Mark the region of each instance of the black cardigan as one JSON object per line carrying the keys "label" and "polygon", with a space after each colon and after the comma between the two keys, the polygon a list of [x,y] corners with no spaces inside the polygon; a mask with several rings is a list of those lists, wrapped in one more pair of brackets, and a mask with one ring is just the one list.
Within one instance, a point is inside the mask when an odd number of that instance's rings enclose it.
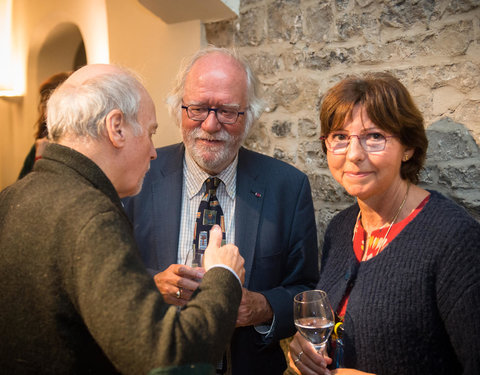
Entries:
{"label": "black cardigan", "polygon": [[328,293],[335,311],[339,305],[349,280],[354,282],[345,317],[345,366],[378,374],[480,374],[480,234],[480,224],[467,214],[465,210],[433,190],[430,199],[425,207],[379,255],[365,262],[357,263],[352,246],[352,236],[359,205],[354,205],[338,214],[331,222],[327,230],[322,257],[321,274],[318,287]]}

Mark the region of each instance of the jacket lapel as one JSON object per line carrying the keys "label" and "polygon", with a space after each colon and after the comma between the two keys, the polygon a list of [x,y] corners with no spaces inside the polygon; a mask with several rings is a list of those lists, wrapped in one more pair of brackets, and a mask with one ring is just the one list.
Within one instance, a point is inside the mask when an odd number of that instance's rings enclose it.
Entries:
{"label": "jacket lapel", "polygon": [[155,238],[157,253],[157,258],[159,261],[159,270],[165,270],[169,265],[177,263],[178,241],[178,235],[180,231],[180,227],[183,178],[183,161],[184,149],[183,144],[179,144],[167,153],[157,155],[161,165],[151,167],[156,169],[157,176],[153,180],[152,186],[153,202],[153,215],[152,219],[156,221],[154,225],[155,229],[153,234]]}
{"label": "jacket lapel", "polygon": [[261,177],[260,173],[256,173],[255,169],[247,159],[243,148],[239,151],[239,160],[237,170],[237,186],[235,216],[235,243],[245,260],[245,268],[246,272],[245,279],[245,287],[248,289],[255,251],[258,227],[264,200],[265,188],[265,183]]}

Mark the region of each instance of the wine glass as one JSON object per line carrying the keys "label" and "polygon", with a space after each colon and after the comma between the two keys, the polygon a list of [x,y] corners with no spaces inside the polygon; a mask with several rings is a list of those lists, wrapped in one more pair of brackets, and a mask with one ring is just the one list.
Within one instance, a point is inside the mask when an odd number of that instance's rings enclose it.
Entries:
{"label": "wine glass", "polygon": [[190,248],[185,258],[184,264],[193,268],[195,268],[202,267],[202,263],[203,253],[202,255],[198,254],[195,254],[195,252],[194,247]]}
{"label": "wine glass", "polygon": [[326,292],[319,290],[309,290],[297,294],[294,298],[294,322],[297,329],[305,339],[312,343],[318,353],[323,353],[326,344],[334,326],[334,314],[327,296]]}

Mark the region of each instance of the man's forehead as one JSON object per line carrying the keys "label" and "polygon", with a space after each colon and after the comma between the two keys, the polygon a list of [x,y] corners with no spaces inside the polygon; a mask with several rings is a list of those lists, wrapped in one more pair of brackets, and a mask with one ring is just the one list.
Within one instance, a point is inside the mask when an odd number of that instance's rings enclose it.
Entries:
{"label": "man's forehead", "polygon": [[187,80],[203,75],[229,75],[240,76],[247,75],[244,68],[234,57],[221,53],[216,52],[200,57],[193,65],[186,78]]}

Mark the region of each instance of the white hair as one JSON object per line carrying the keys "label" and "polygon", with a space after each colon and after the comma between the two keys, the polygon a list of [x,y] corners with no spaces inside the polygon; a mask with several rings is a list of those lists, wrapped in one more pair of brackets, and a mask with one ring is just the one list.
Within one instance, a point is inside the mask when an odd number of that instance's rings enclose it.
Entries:
{"label": "white hair", "polygon": [[127,123],[131,125],[136,135],[142,133],[142,128],[137,119],[141,97],[141,82],[130,72],[122,68],[120,73],[100,75],[87,80],[80,85],[72,85],[67,82],[58,87],[51,96],[47,105],[47,126],[50,139],[56,141],[66,134],[81,137],[85,136],[97,139],[104,133],[106,116],[114,109],[120,110],[123,114]]}
{"label": "white hair", "polygon": [[182,63],[182,67],[178,73],[174,86],[167,97],[166,102],[170,114],[175,120],[178,126],[181,124],[181,109],[184,92],[186,78],[196,61],[205,56],[210,54],[217,53],[223,54],[231,57],[241,65],[245,71],[247,79],[247,108],[245,116],[245,136],[247,135],[252,125],[260,116],[264,109],[265,105],[259,94],[260,89],[258,80],[246,59],[239,55],[237,51],[233,49],[229,49],[212,46],[208,46],[195,54]]}

